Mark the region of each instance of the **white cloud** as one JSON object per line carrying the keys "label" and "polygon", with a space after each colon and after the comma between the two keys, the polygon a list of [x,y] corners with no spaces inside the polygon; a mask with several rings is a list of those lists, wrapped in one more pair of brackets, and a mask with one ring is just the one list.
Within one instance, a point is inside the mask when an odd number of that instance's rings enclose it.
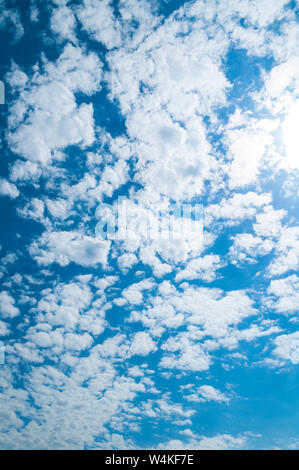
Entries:
{"label": "white cloud", "polygon": [[[76,144],[85,147],[90,145],[94,140],[94,133],[93,110],[92,105],[84,103],[77,105],[74,93],[80,91],[90,95],[100,88],[102,64],[94,53],[85,54],[80,48],[68,44],[55,63],[43,61],[43,67],[34,74],[30,82],[30,87],[20,89],[20,96],[11,107],[9,119],[10,127],[8,139],[15,152],[29,160],[40,162],[44,165],[54,158],[57,150]],[[8,78],[9,82],[13,84],[15,80],[15,74],[20,72],[13,70]],[[28,116],[24,119],[27,112]]]}
{"label": "white cloud", "polygon": [[14,6],[13,8],[9,8],[10,4],[2,0],[0,6],[1,8],[0,27],[1,30],[7,30],[13,32],[13,42],[17,42],[23,37],[24,33],[24,28],[21,19],[19,9]]}
{"label": "white cloud", "polygon": [[[0,368],[1,401],[5,404],[0,421],[0,448],[136,448],[139,444],[123,437],[132,431],[138,436],[144,421],[160,429],[167,419],[171,425],[192,426],[193,402],[211,402],[211,406],[228,403],[232,395],[210,385],[196,386],[190,382],[198,376],[203,384],[213,383],[210,368],[216,360],[228,373],[230,366],[245,365],[247,356],[238,343],[247,341],[260,346],[259,339],[273,334],[274,364],[298,363],[298,333],[282,334],[277,313],[295,314],[298,303],[298,278],[294,273],[283,279],[272,279],[269,286],[261,285],[259,290],[240,290],[237,276],[229,279],[230,290],[202,287],[203,282],[222,281],[216,272],[229,261],[250,263],[274,249],[276,254],[267,272],[274,277],[298,268],[298,232],[291,218],[283,228],[282,219],[292,213],[272,208],[272,194],[263,192],[262,168],[276,171],[280,120],[285,119],[285,129],[298,92],[298,26],[286,0],[259,0],[188,2],[166,18],[159,17],[151,2],[143,0],[120,0],[117,5],[107,0],[83,0],[79,4],[65,0],[51,0],[49,28],[61,51],[57,59],[49,61],[42,54],[38,63],[23,70],[14,63],[6,77],[14,96],[8,120],[8,145],[21,158],[9,165],[10,181],[0,180],[0,190],[15,198],[20,194],[15,185],[33,184],[33,196],[16,209],[19,216],[44,223],[46,231],[29,244],[29,253],[42,268],[56,262],[60,266],[78,265],[72,280],[63,283],[54,268],[41,270],[35,275],[9,276],[4,288],[18,288],[18,305],[23,305],[25,319],[18,326],[18,340],[7,340],[6,357],[8,367]],[[144,240],[140,227],[146,218],[168,210],[173,201],[186,203],[198,199],[206,196],[204,244],[201,220],[196,238]],[[255,56],[273,58],[276,66],[261,75],[265,87],[253,94],[255,82],[249,83],[245,95],[261,114],[271,113],[273,117],[261,119],[244,110],[239,96],[232,99],[241,107],[226,121],[229,90],[238,90],[240,82],[229,83],[227,52],[238,48],[251,61]],[[90,217],[95,205],[110,197],[128,181],[129,205],[136,210],[128,239],[119,243],[90,236]],[[165,436],[160,448],[183,449],[227,449],[248,447],[248,435],[217,434],[211,437],[195,435],[191,429],[181,429],[179,441]],[[101,89],[102,78],[125,125],[124,135],[113,137],[96,125],[103,122],[118,132],[106,108],[100,109],[103,94],[90,98]],[[174,403],[176,388],[167,391],[157,377],[190,379],[186,403]],[[0,307],[3,318],[15,317],[20,313],[12,296],[6,291],[0,295]],[[230,253],[220,254],[213,246],[217,235],[234,236]],[[12,21],[20,34],[19,14],[0,18],[0,27]],[[136,283],[130,268],[143,262],[142,281]],[[96,54],[84,48],[86,37],[101,43]],[[25,389],[15,388],[14,375],[21,373]],[[37,2],[31,1],[31,22],[38,19]],[[9,333],[7,322],[0,321],[0,335]],[[43,37],[46,45],[54,45],[47,31]],[[262,296],[263,306],[259,311],[253,302]],[[242,192],[247,185],[255,185],[256,191]],[[74,162],[67,147],[75,145]],[[119,325],[109,324],[110,311]],[[99,56],[105,56],[105,73]],[[3,264],[15,258],[9,254]],[[150,267],[155,278],[147,276]],[[246,229],[237,230],[242,221]],[[183,280],[200,280],[190,284]]]}
{"label": "white cloud", "polygon": [[59,5],[58,8],[54,8],[51,17],[51,23],[50,21],[52,31],[57,34],[59,38],[63,40],[68,39],[75,42],[76,38],[75,34],[76,22],[75,15],[71,9],[63,5]]}
{"label": "white cloud", "polygon": [[[285,146],[286,156],[286,164],[289,168],[290,171],[294,169],[299,169],[298,156],[298,151],[297,151],[299,143],[297,125],[299,117],[299,98],[290,108],[286,116],[282,125],[282,129]],[[298,90],[299,92],[299,85]]]}
{"label": "white cloud", "polygon": [[154,248],[150,246],[142,248],[141,247],[140,254],[140,260],[145,264],[149,265],[153,270],[153,274],[158,277],[160,277],[172,271],[172,269],[170,265],[166,263],[162,263],[156,255],[155,252]]}
{"label": "white cloud", "polygon": [[40,199],[36,198],[32,198],[29,202],[25,204],[25,206],[21,208],[19,207],[17,210],[18,215],[25,218],[29,218],[46,224],[47,222],[46,218],[44,216],[44,211],[45,207],[44,202]]}
{"label": "white cloud", "polygon": [[261,237],[257,237],[249,233],[243,233],[235,235],[233,244],[230,248],[229,253],[233,264],[246,263],[254,263],[258,261],[258,257],[264,256],[272,251],[275,247],[275,243],[270,239],[262,239]]}
{"label": "white cloud", "polygon": [[83,29],[89,33],[91,37],[104,44],[109,49],[121,45],[120,25],[116,18],[114,18],[113,11],[109,0],[84,0],[82,4],[77,9],[77,16],[82,25]]}
{"label": "white cloud", "polygon": [[160,367],[168,369],[179,369],[191,371],[204,371],[209,369],[211,362],[211,358],[204,350],[201,344],[192,340],[185,334],[179,334],[174,338],[169,338],[162,346],[162,350],[168,352],[162,356],[160,363]]}
{"label": "white cloud", "polygon": [[276,245],[275,252],[275,256],[271,263],[269,267],[269,273],[273,276],[281,275],[291,270],[297,271],[299,264],[299,227],[296,226],[292,227],[284,227]]}
{"label": "white cloud", "polygon": [[184,441],[172,439],[167,442],[159,444],[159,449],[164,449],[177,450],[181,449],[192,450],[219,450],[244,449],[247,447],[247,436],[234,437],[228,434],[218,434],[217,436],[211,437],[200,436],[196,438],[192,438],[187,441]]}
{"label": "white cloud", "polygon": [[137,258],[134,254],[130,253],[124,253],[123,255],[119,256],[117,261],[120,268],[121,269],[125,271],[128,269],[130,269],[133,265],[137,263]]}
{"label": "white cloud", "polygon": [[[27,382],[31,391],[30,398],[36,406],[31,407],[28,400],[29,394],[24,390],[15,389],[12,394],[9,384],[1,395],[6,405],[7,414],[1,416],[1,430],[0,447],[18,449],[22,448],[41,449],[80,449],[84,447],[93,448],[97,447],[95,436],[100,437],[106,448],[110,448],[111,442],[105,426],[109,422],[109,427],[118,431],[123,421],[128,422],[128,416],[131,402],[136,398],[137,394],[145,392],[145,384],[135,379],[117,374],[115,368],[107,361],[100,358],[95,347],[88,356],[79,358],[72,365],[69,375],[55,367],[49,366],[42,366],[34,368],[27,376]],[[30,421],[24,425],[24,421],[16,416],[24,418],[30,416]],[[120,440],[115,440],[116,445],[124,441]],[[57,422],[61,422],[57,431]]]}
{"label": "white cloud", "polygon": [[53,218],[57,218],[63,220],[70,216],[70,211],[68,201],[65,200],[61,198],[57,199],[51,199],[47,198],[46,201],[46,205],[48,210]]}
{"label": "white cloud", "polygon": [[253,226],[254,231],[258,236],[267,237],[275,237],[279,235],[282,229],[281,220],[287,215],[287,211],[283,209],[279,210],[275,210],[270,206],[266,206],[263,212],[256,214],[256,222]]}
{"label": "white cloud", "polygon": [[[42,291],[42,297],[39,301],[35,310],[38,323],[35,331],[46,331],[51,337],[51,341],[56,342],[58,346],[64,343],[62,337],[65,333],[83,332],[87,332],[92,335],[98,336],[106,329],[105,312],[110,306],[102,290],[93,295],[90,285],[91,279],[81,280],[65,284],[59,284],[52,290]],[[52,352],[57,355],[57,350]]]}
{"label": "white cloud", "polygon": [[151,337],[148,333],[144,332],[139,332],[134,335],[134,337],[130,347],[130,353],[133,355],[137,355],[146,356],[151,352],[156,350],[157,349],[155,344]]}
{"label": "white cloud", "polygon": [[[212,107],[226,103],[225,93],[229,84],[221,68],[221,58],[229,44],[219,29],[217,38],[207,40],[207,34],[201,24],[191,21],[193,13],[186,8],[185,12],[180,11],[176,16],[171,15],[164,23],[149,34],[144,41],[133,50],[120,49],[110,53],[109,58],[110,67],[109,82],[112,97],[119,100],[122,112],[126,117],[129,137],[134,140],[134,147],[138,160],[136,179],[152,191],[157,191],[175,199],[188,199],[202,191],[204,179],[209,176],[210,160],[210,147],[207,140],[205,124],[199,115],[211,113]],[[187,33],[180,37],[177,33],[178,29],[183,31],[185,27]]]}
{"label": "white cloud", "polygon": [[17,180],[26,181],[31,180],[32,182],[33,183],[38,180],[41,175],[42,171],[41,169],[35,162],[27,161],[24,162],[20,160],[17,160],[12,166],[10,170],[10,176],[13,181],[19,181]]}
{"label": "white cloud", "polygon": [[38,240],[33,242],[29,247],[29,251],[31,255],[39,264],[46,265],[56,262],[62,266],[65,266],[72,262],[76,263],[83,266],[95,266],[99,264],[106,265],[111,242],[96,239],[90,236],[84,236],[77,232],[68,231],[62,231],[60,232],[45,232]]}
{"label": "white cloud", "polygon": [[0,321],[0,336],[6,336],[10,334],[10,326],[6,323],[1,320]]}
{"label": "white cloud", "polygon": [[283,96],[286,89],[289,88],[294,89],[295,93],[299,91],[299,81],[297,76],[296,71],[299,65],[299,57],[294,56],[289,58],[281,63],[275,66],[267,73],[264,72],[264,78],[265,88],[264,92],[267,98],[267,94],[271,98],[281,100]]}
{"label": "white cloud", "polygon": [[89,349],[93,341],[92,338],[89,334],[85,332],[84,334],[80,335],[78,335],[70,333],[66,335],[65,340],[65,346],[67,350],[74,350],[79,351],[85,349]]}
{"label": "white cloud", "polygon": [[[252,301],[244,291],[229,291],[225,293],[218,289],[198,288],[186,287],[182,293],[168,299],[171,304],[177,309],[188,314],[187,323],[204,326],[205,332],[213,336],[220,336],[225,335],[226,328],[230,325],[236,324],[240,322],[248,316],[257,314],[252,305]],[[205,315],[208,310],[209,315]]]}
{"label": "white cloud", "polygon": [[230,225],[240,222],[245,219],[254,217],[259,209],[268,205],[272,199],[271,193],[264,193],[260,194],[253,192],[249,192],[245,193],[236,193],[229,197],[224,198],[217,204],[211,204],[204,209],[204,226],[211,226],[217,219],[223,221],[229,221]]}
{"label": "white cloud", "polygon": [[175,280],[180,281],[184,279],[201,279],[205,281],[209,282],[213,281],[216,277],[215,271],[221,267],[220,258],[218,255],[206,255],[201,258],[195,259],[189,262],[183,270],[179,271],[176,275]]}
{"label": "white cloud", "polygon": [[118,276],[105,276],[104,278],[98,279],[94,282],[94,284],[98,289],[103,290],[104,290],[112,285],[118,280]]}
{"label": "white cloud", "polygon": [[134,283],[122,291],[123,298],[128,302],[131,304],[141,304],[143,300],[142,290],[149,290],[153,288],[154,287],[154,283],[152,281],[148,280],[143,280],[145,281],[141,281],[138,283]]}
{"label": "white cloud", "polygon": [[[165,328],[177,328],[184,324],[188,326],[189,332],[184,340],[188,344],[193,342],[194,338],[201,339],[207,336],[211,336],[224,346],[229,348],[237,346],[238,342],[237,327],[244,319],[257,313],[249,296],[243,291],[232,291],[224,292],[218,289],[190,286],[186,283],[180,285],[180,290],[173,286],[162,283],[163,287],[159,294],[152,292],[148,300],[144,303],[142,311],[132,311],[128,321],[139,321],[150,330],[153,335],[161,336]],[[259,330],[253,331],[250,340],[258,336]],[[180,336],[176,336],[174,341],[178,344]],[[201,349],[200,345],[194,344],[195,349]],[[175,364],[176,360],[170,361]]]}
{"label": "white cloud", "polygon": [[13,318],[19,315],[20,313],[19,309],[15,306],[15,301],[13,297],[8,293],[6,291],[2,291],[0,294],[0,313],[2,318]]}
{"label": "white cloud", "polygon": [[277,313],[281,313],[285,314],[294,313],[297,311],[299,303],[299,279],[296,275],[292,275],[282,279],[271,280],[270,285],[267,290],[267,294],[274,296],[273,300],[270,300],[270,305]]}
{"label": "white cloud", "polygon": [[293,364],[299,364],[299,332],[294,332],[296,333],[286,334],[279,336],[274,340],[275,348],[273,353],[284,361],[289,361]]}
{"label": "white cloud", "polygon": [[15,184],[11,183],[8,181],[2,178],[0,180],[0,195],[4,196],[8,196],[13,199],[14,199],[19,196],[20,193]]}
{"label": "white cloud", "polygon": [[[5,266],[9,264],[11,264],[15,263],[18,258],[18,255],[16,253],[10,252],[5,255],[5,256],[1,258],[1,264]],[[18,276],[17,273],[15,276],[19,277]]]}
{"label": "white cloud", "polygon": [[226,141],[228,148],[228,154],[231,161],[230,165],[228,165],[229,181],[229,185],[231,189],[239,188],[251,184],[255,182],[257,177],[262,158],[265,154],[267,147],[272,144],[272,138],[269,134],[262,131],[255,131],[235,129],[227,132]]}
{"label": "white cloud", "polygon": [[229,402],[229,396],[212,386],[208,385],[202,385],[193,393],[184,397],[189,401],[194,402],[210,402],[210,401],[222,403],[222,402],[227,403]]}

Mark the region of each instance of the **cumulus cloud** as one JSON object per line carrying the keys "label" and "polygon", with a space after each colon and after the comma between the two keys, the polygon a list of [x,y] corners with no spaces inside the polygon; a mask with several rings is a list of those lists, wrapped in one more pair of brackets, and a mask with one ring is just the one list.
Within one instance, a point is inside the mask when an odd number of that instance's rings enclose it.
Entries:
{"label": "cumulus cloud", "polygon": [[105,0],[101,1],[97,0],[84,0],[83,4],[78,7],[77,12],[78,18],[85,30],[95,39],[103,44],[110,49],[120,45],[121,39],[120,30],[120,26],[113,14],[113,9],[110,4],[109,0]]}
{"label": "cumulus cloud", "polygon": [[211,402],[228,403],[229,401],[229,396],[214,387],[210,385],[202,385],[193,393],[189,395],[186,395],[186,399],[189,401],[198,402]]}
{"label": "cumulus cloud", "polygon": [[235,437],[231,435],[227,434],[219,434],[212,437],[193,437],[187,441],[177,440],[173,439],[159,445],[159,449],[169,449],[173,450],[177,449],[196,450],[219,450],[238,449],[242,449],[246,448],[247,444],[247,437],[245,436]]}
{"label": "cumulus cloud", "polygon": [[0,178],[0,195],[5,196],[7,196],[13,199],[17,198],[18,197],[20,193],[15,184],[11,183],[8,181],[2,178],[1,180]]}
{"label": "cumulus cloud", "polygon": [[176,281],[180,281],[184,279],[201,279],[209,282],[213,281],[216,277],[215,271],[221,267],[220,261],[220,257],[217,255],[205,255],[207,256],[190,261],[183,270],[179,271],[176,275]]}
{"label": "cumulus cloud", "polygon": [[266,292],[273,297],[270,302],[271,307],[278,313],[286,314],[295,312],[298,308],[299,303],[299,279],[297,275],[292,275],[285,278],[279,279],[271,280],[270,284]]}
{"label": "cumulus cloud", "polygon": [[236,224],[246,219],[253,218],[260,209],[268,205],[272,201],[272,197],[271,193],[266,193],[260,194],[253,192],[248,192],[246,193],[236,193],[229,197],[221,199],[221,201],[217,204],[212,204],[205,208],[204,214],[205,220],[205,226],[208,226],[215,222],[219,218],[221,222],[228,221],[230,225]]}
{"label": "cumulus cloud", "polygon": [[12,318],[18,316],[20,313],[19,309],[15,306],[15,301],[13,297],[7,292],[3,290],[0,294],[0,312],[2,317],[5,318]]}
{"label": "cumulus cloud", "polygon": [[58,35],[59,39],[68,39],[72,41],[76,40],[75,32],[76,24],[76,19],[74,13],[71,9],[64,5],[58,5],[58,7],[54,8],[51,17],[51,27],[52,31]]}
{"label": "cumulus cloud", "polygon": [[260,237],[256,237],[249,233],[242,233],[235,236],[233,244],[230,249],[230,253],[231,259],[234,264],[247,262],[254,263],[258,261],[258,257],[263,256],[269,253],[274,249],[275,245],[273,241],[268,239],[264,240]]}
{"label": "cumulus cloud", "polygon": [[275,256],[271,263],[269,267],[269,271],[272,276],[280,275],[292,270],[296,271],[299,266],[299,227],[296,226],[292,227],[287,227],[282,231],[281,235],[278,240],[275,251]]}
{"label": "cumulus cloud", "polygon": [[[203,329],[200,336],[207,334],[216,337],[226,336],[229,325],[236,325],[247,317],[257,313],[249,296],[243,291],[238,291],[224,292],[219,289],[212,289],[201,287],[192,287],[185,283],[182,290],[171,289],[165,292],[160,296],[151,297],[152,304],[139,315],[136,311],[133,315],[134,320],[138,319],[145,325],[156,325],[157,321],[160,325],[167,325],[167,323],[175,313],[180,316],[182,322],[182,314],[185,314],[185,323],[193,325],[200,325]],[[205,314],[208,310],[209,315]]]}
{"label": "cumulus cloud", "polygon": [[139,332],[134,335],[134,338],[130,347],[130,351],[132,355],[138,355],[145,356],[149,354],[151,352],[156,350],[157,349],[154,342],[148,333],[144,332]]}
{"label": "cumulus cloud", "polygon": [[296,333],[286,334],[279,336],[274,340],[275,348],[273,354],[284,362],[289,361],[293,364],[299,364],[299,332],[294,332]]}
{"label": "cumulus cloud", "polygon": [[0,336],[6,336],[10,334],[10,329],[9,325],[5,322],[4,323],[1,319],[0,322]]}
{"label": "cumulus cloud", "polygon": [[229,186],[233,189],[248,185],[256,180],[260,164],[268,146],[272,145],[272,139],[267,133],[260,131],[255,131],[257,132],[236,129],[228,132],[227,141],[229,156],[231,159],[231,163],[228,167],[229,177]]}
{"label": "cumulus cloud", "polygon": [[[30,80],[30,87],[20,87],[19,96],[11,108],[9,117],[10,129],[8,140],[15,153],[29,160],[45,164],[55,157],[55,152],[70,145],[78,144],[83,148],[92,144],[94,140],[94,126],[92,105],[84,103],[77,105],[75,97],[76,92],[81,92],[90,95],[100,88],[102,64],[94,53],[85,54],[80,48],[68,44],[55,63],[49,62],[44,58],[43,65],[39,72],[34,74]],[[19,74],[19,70],[13,70],[7,80],[13,85],[15,81],[15,74]]]}
{"label": "cumulus cloud", "polygon": [[21,16],[18,8],[15,7],[10,9],[11,5],[9,1],[1,0],[0,5],[1,16],[0,23],[0,29],[8,31],[13,34],[13,42],[17,42],[23,37],[24,33],[24,28],[21,20]]}
{"label": "cumulus cloud", "polygon": [[31,255],[39,264],[48,265],[55,262],[62,266],[65,266],[72,262],[84,266],[95,266],[99,264],[106,265],[110,246],[110,242],[96,239],[90,236],[84,236],[77,232],[69,232],[63,231],[61,232],[46,232],[36,241],[31,244],[29,248],[29,251]]}

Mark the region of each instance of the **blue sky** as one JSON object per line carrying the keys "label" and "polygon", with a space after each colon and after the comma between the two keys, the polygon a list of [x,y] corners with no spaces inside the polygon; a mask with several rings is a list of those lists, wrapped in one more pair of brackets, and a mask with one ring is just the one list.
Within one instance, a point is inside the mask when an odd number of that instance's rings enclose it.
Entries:
{"label": "blue sky", "polygon": [[[0,338],[5,353],[0,365],[0,448],[5,449],[137,449],[141,448],[198,449],[298,449],[299,277],[298,184],[299,180],[298,137],[299,106],[298,1],[260,0],[159,1],[143,0],[48,0],[0,0],[1,79],[5,86],[5,104],[0,105],[1,133],[0,209],[1,213]],[[184,207],[203,207],[203,218],[172,216],[174,207]],[[156,223],[164,224],[158,234],[152,231]],[[151,230],[144,232],[145,222]],[[165,230],[171,219],[171,230]]]}

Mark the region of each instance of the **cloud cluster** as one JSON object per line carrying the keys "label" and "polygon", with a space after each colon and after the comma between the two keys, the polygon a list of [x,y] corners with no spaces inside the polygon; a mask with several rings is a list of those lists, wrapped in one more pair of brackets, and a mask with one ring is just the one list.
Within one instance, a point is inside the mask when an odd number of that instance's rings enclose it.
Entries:
{"label": "cloud cluster", "polygon": [[[295,6],[286,0],[240,0],[185,2],[177,10],[171,2],[84,0],[76,2],[54,0],[47,6],[32,0],[30,11],[23,15],[2,0],[0,26],[14,41],[10,50],[14,59],[6,76],[9,104],[3,163],[6,169],[0,185],[1,199],[4,210],[14,210],[13,236],[3,237],[0,306],[0,334],[5,340],[5,362],[0,369],[1,405],[0,448],[29,448],[90,449],[152,447],[179,449],[225,449],[250,448],[256,436],[243,432],[249,421],[235,401],[240,398],[234,388],[246,390],[248,376],[260,379],[254,367],[276,367],[284,370],[298,363],[298,334],[294,329],[297,323],[299,247],[295,194],[298,185],[297,126],[299,91],[298,72],[298,28]],[[42,50],[23,61],[14,52],[21,36],[35,40]],[[209,421],[198,421],[199,412],[217,409],[222,416],[216,432]],[[184,206],[203,205],[203,216],[198,220],[175,211]],[[118,219],[118,238],[111,236],[116,211],[126,206],[126,219]],[[240,432],[231,432],[229,421],[237,409]],[[141,431],[149,426],[157,433],[149,439]]]}

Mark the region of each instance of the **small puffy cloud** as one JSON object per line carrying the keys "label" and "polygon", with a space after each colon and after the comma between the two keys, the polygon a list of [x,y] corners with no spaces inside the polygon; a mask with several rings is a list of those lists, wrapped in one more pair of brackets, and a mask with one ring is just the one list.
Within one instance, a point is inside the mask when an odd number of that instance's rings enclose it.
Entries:
{"label": "small puffy cloud", "polygon": [[170,369],[175,369],[193,371],[204,371],[209,369],[211,362],[211,357],[203,349],[201,343],[195,342],[186,335],[182,334],[183,335],[178,335],[174,338],[170,338],[162,345],[162,349],[167,352],[163,355],[159,365],[163,368]]}
{"label": "small puffy cloud", "polygon": [[50,25],[53,32],[57,35],[59,39],[64,40],[69,39],[71,42],[76,40],[75,32],[76,24],[76,19],[74,13],[71,8],[64,5],[60,5],[53,9],[51,17]]}
{"label": "small puffy cloud", "polygon": [[219,434],[213,437],[204,437],[206,436],[193,437],[186,441],[177,440],[173,439],[159,445],[159,449],[163,449],[178,450],[182,449],[191,450],[221,450],[242,449],[246,448],[247,440],[247,436],[234,437],[234,436],[227,434]]}
{"label": "small puffy cloud", "polygon": [[255,182],[257,177],[262,158],[265,154],[267,147],[272,144],[272,138],[268,133],[261,131],[250,131],[237,129],[228,131],[226,139],[227,139],[228,151],[231,162],[228,166],[229,181],[229,185],[231,189],[243,187]]}
{"label": "small puffy cloud", "polygon": [[294,313],[298,310],[299,300],[299,279],[297,275],[292,275],[282,279],[271,280],[270,285],[267,290],[267,292],[272,298],[268,303],[277,313],[281,313],[285,314]]}
{"label": "small puffy cloud", "polygon": [[218,255],[206,255],[201,258],[195,259],[189,262],[184,269],[180,271],[176,276],[176,281],[180,281],[184,279],[201,279],[205,281],[209,282],[213,281],[216,277],[215,271],[221,267],[220,258]]}
{"label": "small puffy cloud", "polygon": [[87,31],[92,38],[104,44],[109,49],[120,45],[121,41],[120,29],[120,25],[118,21],[114,16],[110,0],[84,0],[82,4],[77,9],[77,16],[84,30]]}
{"label": "small puffy cloud", "polygon": [[[162,283],[159,295],[153,291],[143,304],[143,311],[132,311],[128,321],[134,322],[139,321],[146,327],[150,329],[151,333],[160,336],[165,328],[177,328],[186,323],[190,329],[182,344],[193,343],[194,338],[202,338],[210,335],[226,347],[236,347],[238,343],[238,335],[234,334],[237,330],[237,325],[250,316],[258,314],[254,307],[252,299],[242,290],[229,291],[225,292],[218,289],[191,286],[186,283],[181,284],[178,289],[166,283]],[[202,346],[195,344],[190,349],[191,354],[197,354],[195,349]],[[254,339],[259,331],[252,331],[251,339]],[[178,345],[180,336],[175,336]]]}
{"label": "small puffy cloud", "polygon": [[[18,255],[15,253],[9,252],[11,253],[7,253],[2,259],[1,257],[1,264],[5,266],[11,264],[15,263],[18,258]],[[16,281],[18,278],[18,274],[15,274],[16,278],[15,277]]]}
{"label": "small puffy cloud", "polygon": [[210,401],[222,403],[220,402],[228,403],[229,401],[229,397],[224,393],[212,386],[208,385],[203,385],[198,388],[196,392],[186,396],[185,398],[189,401],[198,402],[212,402]]}
{"label": "small puffy cloud", "polygon": [[256,237],[249,233],[242,233],[235,236],[233,244],[230,248],[229,252],[231,260],[233,264],[248,263],[254,263],[258,261],[258,257],[264,256],[272,251],[275,247],[275,243],[270,239],[263,239],[260,237]]}
{"label": "small puffy cloud", "polygon": [[[105,316],[105,312],[109,306],[102,291],[98,291],[96,297],[93,297],[91,289],[87,280],[83,280],[81,275],[81,279],[67,284],[59,284],[52,290],[48,289],[43,295],[36,307],[37,319],[39,322],[39,330],[43,331],[46,326],[50,328],[56,328],[56,333],[58,332],[57,328],[62,328],[66,332],[87,332],[92,335],[98,335],[102,333],[106,327]],[[54,333],[52,332],[52,338]]]}
{"label": "small puffy cloud", "polygon": [[145,332],[139,332],[134,335],[134,337],[130,347],[130,353],[133,355],[137,355],[146,356],[151,352],[155,351],[157,348],[154,342],[149,334]]}
{"label": "small puffy cloud", "polygon": [[228,221],[230,225],[237,223],[245,219],[254,217],[259,209],[269,204],[272,199],[271,193],[264,193],[260,194],[253,192],[249,192],[245,193],[235,193],[230,197],[224,198],[217,204],[212,204],[206,207],[204,211],[204,219],[205,226],[210,226],[215,220]]}
{"label": "small puffy cloud", "polygon": [[10,334],[10,329],[9,325],[1,320],[0,321],[0,336],[6,336]]}
{"label": "small puffy cloud", "polygon": [[[256,315],[257,311],[253,307],[253,303],[249,296],[243,290],[223,292],[217,289],[199,288],[194,288],[186,286],[183,293],[169,298],[170,303],[177,309],[188,314],[188,323],[198,325],[203,325],[207,333],[217,337],[219,335],[225,334],[226,328],[230,325],[237,324],[250,315]],[[205,315],[208,310],[209,315]]]}
{"label": "small puffy cloud", "polygon": [[277,337],[274,341],[275,347],[273,354],[285,362],[289,361],[293,364],[299,364],[299,331],[294,333],[281,335]]}
{"label": "small puffy cloud", "polygon": [[93,342],[93,338],[87,331],[78,333],[66,332],[61,328],[52,329],[48,324],[38,324],[36,327],[30,328],[26,336],[27,343],[24,343],[24,347],[32,347],[40,348],[39,353],[46,357],[59,355],[62,353],[71,352],[76,352],[90,348]]}
{"label": "small puffy cloud", "polygon": [[29,248],[29,251],[31,255],[39,264],[46,265],[56,262],[62,266],[65,266],[72,262],[84,266],[95,266],[99,264],[105,265],[107,263],[107,259],[110,247],[110,242],[96,239],[90,236],[84,236],[77,232],[71,232],[62,231],[60,232],[46,232],[36,241],[31,244]]}
{"label": "small puffy cloud", "polygon": [[38,164],[34,162],[17,160],[12,166],[10,170],[10,176],[12,181],[30,181],[34,182],[38,180],[42,173],[42,171]]}
{"label": "small puffy cloud", "polygon": [[1,317],[6,318],[12,318],[18,316],[20,313],[19,309],[15,306],[15,301],[13,297],[7,292],[3,290],[0,294],[0,313]]}
{"label": "small puffy cloud", "polygon": [[141,248],[140,251],[140,260],[145,264],[150,266],[153,270],[153,274],[158,277],[161,277],[166,274],[172,271],[172,267],[169,264],[161,262],[159,258],[157,256],[153,247],[151,246],[146,246],[148,247]]}
{"label": "small puffy cloud", "polygon": [[104,290],[112,285],[118,280],[118,276],[106,276],[102,278],[95,280],[94,284],[98,289],[103,290]]}
{"label": "small puffy cloud", "polygon": [[87,333],[85,331],[85,333],[81,335],[70,333],[67,334],[64,341],[65,347],[68,350],[73,350],[78,351],[86,349],[89,349],[93,341],[91,336]]}
{"label": "small puffy cloud", "polygon": [[271,206],[267,206],[264,211],[256,215],[256,222],[253,226],[254,231],[258,236],[265,237],[276,237],[281,233],[282,227],[281,220],[287,215],[287,211],[283,209],[279,210],[274,210]]}
{"label": "small puffy cloud", "polygon": [[1,9],[0,26],[0,30],[5,30],[13,32],[13,41],[16,42],[22,38],[24,34],[24,28],[21,20],[21,16],[18,8],[14,5],[13,9],[8,7],[12,6],[9,1],[2,1],[0,5]]}
{"label": "small puffy cloud", "polygon": [[[55,63],[44,61],[43,69],[35,73],[26,88],[20,87],[19,96],[10,108],[8,140],[15,152],[28,160],[39,162],[44,165],[54,158],[57,151],[71,145],[77,144],[83,148],[93,143],[94,135],[93,108],[91,104],[84,103],[77,105],[74,93],[81,92],[90,95],[100,88],[102,64],[94,53],[85,54],[80,48],[68,44]],[[13,84],[16,80],[15,75],[21,73],[14,68],[8,77],[9,82]]]}
{"label": "small puffy cloud", "polygon": [[137,263],[137,257],[132,253],[124,253],[123,255],[119,256],[117,261],[120,268],[121,269],[125,271],[128,269],[130,269],[133,265]]}
{"label": "small puffy cloud", "polygon": [[265,95],[274,98],[281,98],[287,88],[293,88],[298,89],[299,86],[298,75],[296,72],[299,66],[299,60],[298,56],[291,56],[286,60],[279,64],[275,66],[267,73],[264,72],[264,84],[265,88],[263,91]]}
{"label": "small puffy cloud", "polygon": [[154,287],[154,283],[149,280],[145,280],[138,283],[131,284],[130,286],[123,290],[122,295],[125,300],[131,304],[141,304],[143,299],[142,291],[151,289]]}
{"label": "small puffy cloud", "polygon": [[29,202],[24,205],[24,207],[18,207],[17,212],[20,217],[33,219],[34,220],[39,221],[43,223],[47,221],[46,220],[44,216],[45,203],[40,199],[36,198],[32,198]]}
{"label": "small puffy cloud", "polygon": [[275,248],[277,248],[276,242],[278,237],[282,234],[283,228],[281,222],[282,218],[286,216],[287,212],[284,210],[274,210],[271,205],[263,206],[263,212],[256,213],[256,223],[253,224],[253,228],[256,236],[250,233],[239,233],[232,239],[234,240],[233,244],[230,248],[229,253],[233,264],[250,263],[258,262],[257,261],[259,257],[268,254]]}
{"label": "small puffy cloud", "polygon": [[0,196],[7,196],[13,199],[17,198],[18,197],[20,193],[15,184],[11,183],[8,181],[2,178],[0,180]]}
{"label": "small puffy cloud", "polygon": [[277,243],[275,247],[275,255],[269,267],[269,271],[270,275],[274,276],[281,275],[291,270],[298,271],[299,263],[299,229],[298,225],[293,227],[288,227],[283,229]]}

